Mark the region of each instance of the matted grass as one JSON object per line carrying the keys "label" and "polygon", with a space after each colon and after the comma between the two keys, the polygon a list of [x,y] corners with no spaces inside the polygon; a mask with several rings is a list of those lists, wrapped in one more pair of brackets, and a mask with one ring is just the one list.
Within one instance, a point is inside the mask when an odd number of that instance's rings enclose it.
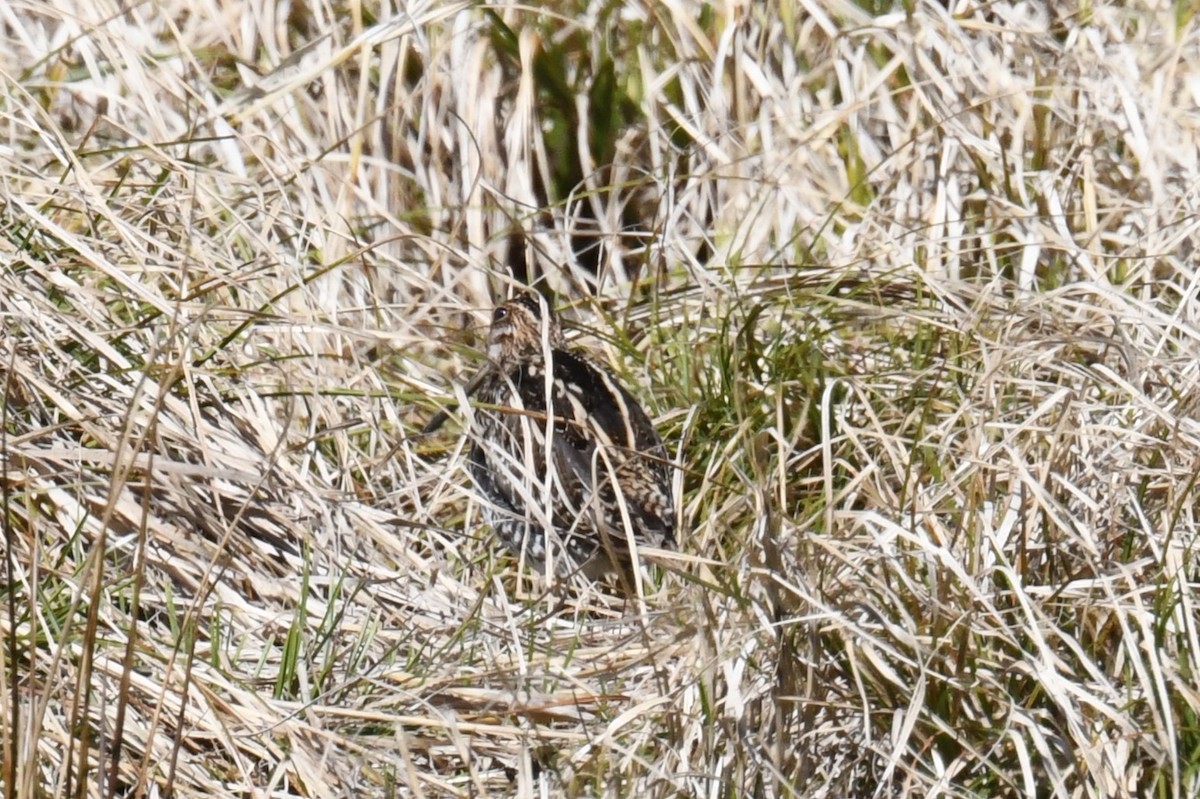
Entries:
{"label": "matted grass", "polygon": [[[5,796],[422,796],[1189,797],[1200,791],[1198,572],[1197,272],[1200,34],[1187,3],[854,2],[487,5],[168,0],[143,4],[16,0],[0,7],[0,301],[5,529],[0,704]],[[434,436],[419,435],[430,416],[463,400],[489,307],[516,284],[536,280],[552,290],[572,333],[636,389],[678,458],[679,555],[644,571],[637,597],[587,585],[550,591],[494,546],[465,473],[461,410]]]}

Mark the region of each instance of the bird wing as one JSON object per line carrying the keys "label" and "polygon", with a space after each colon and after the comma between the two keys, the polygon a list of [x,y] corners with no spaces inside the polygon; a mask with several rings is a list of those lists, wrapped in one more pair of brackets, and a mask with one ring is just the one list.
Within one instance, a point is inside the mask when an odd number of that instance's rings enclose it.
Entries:
{"label": "bird wing", "polygon": [[636,535],[642,542],[657,546],[674,542],[674,511],[666,449],[654,426],[638,401],[607,371],[572,353],[560,350],[554,353],[552,376],[552,411],[558,433],[552,447],[556,468],[570,470],[588,494],[597,492],[610,527],[623,530],[621,507],[614,486],[619,490]]}
{"label": "bird wing", "polygon": [[[656,547],[674,544],[674,507],[666,448],[642,406],[611,374],[569,351],[554,350],[549,382],[542,361],[523,364],[508,374],[495,374],[485,383],[481,398],[500,407],[485,413],[481,440],[472,454],[472,468],[482,489],[506,509],[525,509],[526,513],[543,506],[552,512],[554,524],[563,535],[592,528],[597,517],[616,548],[621,548],[626,517],[637,541]],[[550,446],[546,444],[547,421],[552,431]]]}

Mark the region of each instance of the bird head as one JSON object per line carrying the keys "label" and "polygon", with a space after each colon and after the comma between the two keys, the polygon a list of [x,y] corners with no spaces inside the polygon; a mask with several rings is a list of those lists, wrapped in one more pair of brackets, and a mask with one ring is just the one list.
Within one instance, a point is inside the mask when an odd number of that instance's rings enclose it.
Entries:
{"label": "bird head", "polygon": [[563,347],[563,337],[555,316],[546,301],[535,293],[526,292],[496,307],[493,313],[488,339],[488,357],[494,364],[501,365],[521,363],[541,358],[543,353],[543,342],[547,340],[551,348]]}

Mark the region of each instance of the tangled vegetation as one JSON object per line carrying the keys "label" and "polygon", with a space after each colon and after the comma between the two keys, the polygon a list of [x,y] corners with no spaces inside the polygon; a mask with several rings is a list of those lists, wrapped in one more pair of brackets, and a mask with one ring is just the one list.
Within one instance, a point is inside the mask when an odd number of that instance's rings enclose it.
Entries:
{"label": "tangled vegetation", "polygon": [[[0,6],[0,268],[4,593],[0,613],[0,780],[6,797],[417,796],[802,797],[1189,797],[1200,791],[1198,488],[1200,41],[1194,3],[826,0],[564,2],[161,0],[151,3],[18,0]],[[466,474],[462,407],[490,306],[527,283],[552,293],[571,337],[633,387],[675,453],[679,551],[646,564],[632,596],[605,586],[547,585],[494,544]],[[449,420],[432,435],[421,429],[442,410]]]}

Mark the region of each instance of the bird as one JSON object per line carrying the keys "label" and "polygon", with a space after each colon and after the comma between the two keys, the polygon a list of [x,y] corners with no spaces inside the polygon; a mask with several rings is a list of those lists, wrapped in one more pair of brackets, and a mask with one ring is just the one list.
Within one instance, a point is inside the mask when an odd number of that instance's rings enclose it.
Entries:
{"label": "bird", "polygon": [[475,400],[469,427],[469,472],[482,499],[486,518],[501,543],[538,572],[563,578],[581,574],[594,581],[613,573],[629,573],[634,547],[671,548],[675,545],[675,518],[670,462],[666,446],[643,407],[610,371],[594,363],[587,355],[568,346],[552,308],[539,293],[524,292],[494,308],[487,340],[487,363],[475,381]]}

